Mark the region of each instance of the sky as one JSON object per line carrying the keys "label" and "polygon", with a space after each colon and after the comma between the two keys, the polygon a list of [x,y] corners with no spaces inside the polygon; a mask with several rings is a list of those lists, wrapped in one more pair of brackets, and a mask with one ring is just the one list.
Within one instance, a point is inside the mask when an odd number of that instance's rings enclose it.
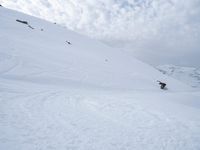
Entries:
{"label": "sky", "polygon": [[49,21],[56,22],[65,26],[72,30],[77,32],[102,41],[107,44],[127,51],[136,57],[150,64],[155,65],[172,64],[186,66],[196,66],[200,67],[200,60],[199,62],[200,53],[200,0],[0,0],[0,2],[3,6],[23,12]]}

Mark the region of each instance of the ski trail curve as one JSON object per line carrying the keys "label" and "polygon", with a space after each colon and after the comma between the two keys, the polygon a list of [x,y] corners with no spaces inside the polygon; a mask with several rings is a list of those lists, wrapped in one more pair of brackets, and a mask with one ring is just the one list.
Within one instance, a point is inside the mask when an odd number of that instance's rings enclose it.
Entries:
{"label": "ski trail curve", "polygon": [[0,142],[1,148],[14,149],[22,149],[27,146],[31,149],[72,149],[76,150],[81,149],[110,149],[116,150],[121,149],[144,149],[152,150],[155,149],[164,149],[168,150],[177,149],[190,149],[195,150],[199,149],[200,131],[200,124],[198,123],[192,124],[192,122],[184,123],[159,112],[147,110],[136,100],[122,97],[106,95],[102,96],[90,96],[83,94],[73,94],[69,92],[48,90],[41,92],[36,92],[31,94],[21,95],[17,97],[8,98],[6,101],[2,100],[0,102]]}

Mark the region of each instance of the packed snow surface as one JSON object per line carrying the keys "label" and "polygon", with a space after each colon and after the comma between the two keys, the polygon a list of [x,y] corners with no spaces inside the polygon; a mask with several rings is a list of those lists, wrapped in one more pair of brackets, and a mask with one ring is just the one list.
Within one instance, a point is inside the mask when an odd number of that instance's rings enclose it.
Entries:
{"label": "packed snow surface", "polygon": [[[120,150],[196,150],[200,150],[200,92],[191,88],[184,84],[176,80],[164,75],[152,67],[135,59],[124,52],[105,46],[99,42],[77,34],[66,29],[58,25],[46,22],[42,20],[0,7],[0,149],[5,150]],[[157,80],[163,81],[167,83],[167,90],[160,90]],[[24,23],[15,20],[25,21]]]}

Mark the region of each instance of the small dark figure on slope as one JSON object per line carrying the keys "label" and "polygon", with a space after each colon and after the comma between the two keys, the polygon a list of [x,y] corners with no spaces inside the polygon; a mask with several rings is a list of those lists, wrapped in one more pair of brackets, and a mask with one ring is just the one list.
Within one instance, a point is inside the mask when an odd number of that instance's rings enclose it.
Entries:
{"label": "small dark figure on slope", "polygon": [[166,83],[160,81],[156,81],[159,83],[161,89],[165,89],[166,85]]}
{"label": "small dark figure on slope", "polygon": [[28,25],[28,22],[26,21],[21,20],[17,19],[16,21],[20,23],[22,23]]}
{"label": "small dark figure on slope", "polygon": [[71,42],[67,41],[66,41],[70,46],[71,44]]}

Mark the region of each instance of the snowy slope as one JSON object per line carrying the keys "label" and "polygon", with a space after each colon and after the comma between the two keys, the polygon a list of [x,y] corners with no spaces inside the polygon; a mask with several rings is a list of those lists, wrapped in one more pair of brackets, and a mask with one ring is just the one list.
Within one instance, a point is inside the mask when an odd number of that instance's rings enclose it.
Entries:
{"label": "snowy slope", "polygon": [[191,67],[186,67],[171,65],[162,65],[155,67],[164,74],[165,74],[174,78],[183,82],[184,83],[185,83],[191,86],[192,87],[196,88],[200,88],[200,70],[199,68]]}
{"label": "snowy slope", "polygon": [[[57,25],[29,16],[0,7],[0,149],[13,150],[35,150],[39,149],[46,150],[52,149],[59,150],[93,150],[111,150],[126,149],[131,150],[135,149],[140,150],[149,149],[167,149],[171,150],[176,149],[200,149],[200,109],[200,92],[196,91],[182,83],[176,80],[164,75],[152,67],[135,59],[124,52],[119,51],[108,47],[99,42],[77,34]],[[162,80],[167,82],[168,90],[164,91],[160,90],[155,80]],[[26,24],[20,23],[16,21],[17,19],[27,21],[31,28]]]}
{"label": "snowy slope", "polygon": [[[164,76],[158,71],[147,65],[134,59],[123,52],[107,47],[96,41],[88,39],[67,30],[67,29],[24,15],[10,11],[8,12],[1,8],[1,21],[2,23],[1,28],[1,64],[5,67],[1,67],[2,77],[12,79],[37,82],[38,81],[50,83],[55,82],[56,84],[69,85],[68,81],[73,84],[79,83],[90,86],[91,85],[106,87],[133,89],[150,89],[154,90],[158,89],[156,81],[159,80],[163,80],[167,82],[172,90],[176,90],[177,84],[181,84],[171,79],[170,80]],[[16,22],[16,19],[24,20],[30,22],[28,23],[36,29],[33,30],[26,25]],[[71,45],[67,44],[66,41],[71,41]],[[2,63],[8,64],[6,66]],[[42,28],[45,31],[41,31]]]}

